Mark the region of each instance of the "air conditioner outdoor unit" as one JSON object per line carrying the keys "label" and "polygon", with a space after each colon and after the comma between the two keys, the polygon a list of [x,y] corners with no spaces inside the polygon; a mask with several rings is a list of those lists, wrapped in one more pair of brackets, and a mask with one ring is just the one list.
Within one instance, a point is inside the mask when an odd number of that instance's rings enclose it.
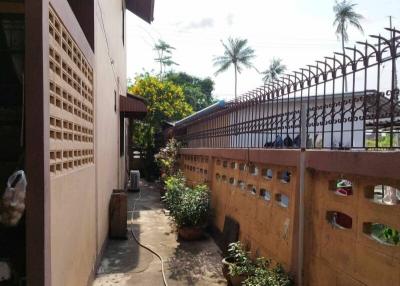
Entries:
{"label": "air conditioner outdoor unit", "polygon": [[140,187],[139,188],[140,175],[140,171],[138,170],[132,170],[130,171],[129,182],[129,191],[139,191]]}

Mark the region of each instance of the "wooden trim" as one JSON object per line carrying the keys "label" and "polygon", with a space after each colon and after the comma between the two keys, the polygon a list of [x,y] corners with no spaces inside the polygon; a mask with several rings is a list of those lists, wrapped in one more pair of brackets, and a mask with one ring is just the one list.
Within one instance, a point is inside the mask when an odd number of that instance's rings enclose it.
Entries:
{"label": "wooden trim", "polygon": [[14,3],[6,2],[4,3],[0,3],[0,13],[19,14],[24,14],[25,10],[25,7],[23,3]]}
{"label": "wooden trim", "polygon": [[[94,32],[95,26],[94,28],[95,18],[94,7],[95,3],[94,0],[68,0],[69,5],[83,32],[93,51],[94,51]],[[64,2],[68,2],[66,1],[64,0]]]}
{"label": "wooden trim", "polygon": [[26,239],[27,243],[26,248],[27,285],[34,286],[51,286],[50,222],[49,161],[49,119],[48,52],[48,0],[25,0],[26,12],[25,49],[26,53],[25,60],[25,135],[26,139],[25,164],[28,181],[26,203]]}
{"label": "wooden trim", "polygon": [[[53,8],[58,15],[69,32],[74,39],[79,48],[80,48],[86,59],[94,70],[94,53],[76,17],[71,8],[66,0],[49,0]],[[94,13],[94,11],[91,12]]]}
{"label": "wooden trim", "polygon": [[134,14],[142,19],[148,23],[152,22],[154,18],[154,0],[127,0],[126,3],[126,8]]}

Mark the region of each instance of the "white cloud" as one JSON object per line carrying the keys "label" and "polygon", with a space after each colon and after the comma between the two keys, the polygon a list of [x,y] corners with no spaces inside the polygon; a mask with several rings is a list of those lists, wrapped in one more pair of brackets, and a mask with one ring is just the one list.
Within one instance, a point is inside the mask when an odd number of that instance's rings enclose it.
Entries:
{"label": "white cloud", "polygon": [[209,17],[205,17],[207,18],[203,18],[199,21],[195,22],[196,21],[191,22],[186,26],[184,28],[188,30],[193,29],[210,28],[214,26],[214,19]]}

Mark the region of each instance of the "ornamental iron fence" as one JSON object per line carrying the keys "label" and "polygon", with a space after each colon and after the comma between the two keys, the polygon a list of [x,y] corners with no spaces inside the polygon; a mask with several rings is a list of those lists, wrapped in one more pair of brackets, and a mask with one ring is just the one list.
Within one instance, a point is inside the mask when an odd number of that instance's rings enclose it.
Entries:
{"label": "ornamental iron fence", "polygon": [[400,112],[398,74],[397,66],[400,60],[400,31],[395,28],[385,28],[387,36],[371,35],[371,41],[359,42],[353,47],[346,47],[343,53],[336,52],[332,55],[291,73],[282,75],[279,79],[273,80],[228,102],[221,102],[175,123],[174,136],[188,147],[198,148],[202,147],[213,148],[307,148],[344,149],[400,149]]}

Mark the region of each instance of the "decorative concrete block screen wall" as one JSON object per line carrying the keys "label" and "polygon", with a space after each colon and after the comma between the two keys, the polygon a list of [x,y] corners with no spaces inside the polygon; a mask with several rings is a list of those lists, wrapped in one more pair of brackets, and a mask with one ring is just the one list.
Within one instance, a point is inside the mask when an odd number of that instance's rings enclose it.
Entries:
{"label": "decorative concrete block screen wall", "polygon": [[[386,191],[386,200],[380,193],[382,184],[389,190],[395,190],[390,186],[400,189],[400,180],[377,178],[347,174],[315,171],[310,182],[309,205],[309,230],[306,234],[306,248],[308,252],[305,266],[310,279],[310,285],[400,285],[400,244],[396,245],[386,242],[375,236],[372,230],[373,225],[379,224],[389,226],[393,229],[400,230],[400,193],[394,193],[393,200],[388,197]],[[336,181],[344,178],[350,187],[346,193],[338,191]]]}
{"label": "decorative concrete block screen wall", "polygon": [[254,256],[262,256],[269,257],[282,263],[286,268],[295,270],[293,259],[295,259],[294,233],[296,200],[296,189],[298,182],[296,160],[286,165],[256,162],[252,163],[248,160],[247,150],[238,150],[222,152],[212,152],[213,156],[208,156],[206,151],[201,153],[201,149],[190,149],[195,152],[187,152],[188,149],[184,149],[180,158],[180,162],[188,184],[193,185],[204,183],[210,185],[215,228],[220,232],[223,232],[225,217],[229,216],[236,220],[240,225],[239,237],[245,244]]}
{"label": "decorative concrete block screen wall", "polygon": [[94,163],[94,132],[94,118],[93,77],[93,69],[88,63],[78,46],[71,35],[53,9],[50,6],[49,13],[49,69],[50,111],[50,171],[51,175],[60,175]]}
{"label": "decorative concrete block screen wall", "polygon": [[[239,239],[247,245],[254,256],[264,256],[279,262],[299,280],[299,273],[303,272],[303,285],[400,285],[400,244],[391,243],[377,236],[373,228],[385,226],[400,231],[400,152],[361,152],[315,151],[282,150],[183,148],[180,152],[180,164],[189,184],[207,183],[211,191],[215,227],[222,233],[226,217],[233,217],[240,225]],[[304,232],[300,231],[299,217],[301,189],[303,190]],[[300,234],[304,233],[303,244],[299,244]],[[302,169],[305,176],[301,179]]]}
{"label": "decorative concrete block screen wall", "polygon": [[94,145],[94,126],[95,118],[93,77],[94,55],[76,19],[66,1],[52,1],[49,6],[48,23],[48,53],[49,69],[48,73],[49,129],[49,178],[50,206],[48,215],[50,222],[48,227],[51,239],[50,243],[51,285],[86,285],[95,264],[98,245],[103,242],[101,238],[97,239],[100,226],[108,218],[98,219],[99,215],[107,212],[97,211],[98,202],[96,179],[96,171]]}

